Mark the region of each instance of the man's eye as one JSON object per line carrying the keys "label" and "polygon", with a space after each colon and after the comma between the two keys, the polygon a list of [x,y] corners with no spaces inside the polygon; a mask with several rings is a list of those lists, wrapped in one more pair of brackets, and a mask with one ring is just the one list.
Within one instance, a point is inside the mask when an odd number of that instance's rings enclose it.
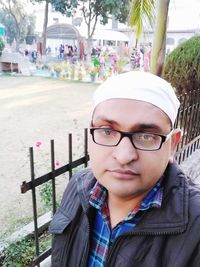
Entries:
{"label": "man's eye", "polygon": [[155,136],[152,134],[142,134],[137,137],[141,140],[147,141],[150,141],[154,140]]}
{"label": "man's eye", "polygon": [[115,130],[107,128],[101,128],[99,132],[101,134],[106,136],[110,136],[113,137],[117,135],[115,134],[117,134]]}
{"label": "man's eye", "polygon": [[105,135],[111,135],[113,132],[113,130],[109,129],[104,129],[102,130]]}
{"label": "man's eye", "polygon": [[145,135],[142,137],[146,140],[152,140],[153,139],[153,135],[151,135],[147,134],[149,135]]}

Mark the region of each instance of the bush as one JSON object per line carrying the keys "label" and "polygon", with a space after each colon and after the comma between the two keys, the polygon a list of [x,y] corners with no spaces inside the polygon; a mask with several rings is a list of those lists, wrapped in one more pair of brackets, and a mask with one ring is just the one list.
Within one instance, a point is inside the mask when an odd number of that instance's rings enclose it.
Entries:
{"label": "bush", "polygon": [[11,266],[22,267],[29,266],[32,259],[34,258],[35,254],[35,250],[34,245],[32,240],[29,240],[23,239],[11,244],[7,247],[7,248],[5,252],[5,256],[4,260],[2,264],[3,267],[13,267]]}
{"label": "bush", "polygon": [[51,210],[52,208],[52,186],[51,181],[49,181],[45,183],[41,186],[39,193],[43,204],[45,209],[47,210]]}
{"label": "bush", "polygon": [[178,95],[200,88],[200,63],[199,65],[200,59],[200,36],[196,36],[191,38],[187,41],[180,45],[175,49],[168,55],[164,64],[163,73],[163,78],[170,82],[176,89]]}
{"label": "bush", "polygon": [[5,46],[5,45],[1,37],[0,38],[0,57],[2,54],[2,52]]}
{"label": "bush", "polygon": [[[41,185],[40,189],[39,187],[39,192],[41,199],[43,205],[45,210],[47,211],[52,210],[53,206],[52,191],[53,191],[52,186],[52,182],[50,181],[47,182]],[[60,203],[56,202],[56,206],[58,209],[59,204]]]}
{"label": "bush", "polygon": [[129,61],[125,58],[122,58],[122,57],[118,59],[117,62],[117,69],[118,73],[122,73],[124,68],[128,62]]}
{"label": "bush", "polygon": [[75,76],[76,68],[74,64],[72,64],[71,67],[71,69],[70,77],[73,81],[75,78]]}
{"label": "bush", "polygon": [[[0,266],[5,267],[23,267],[32,266],[32,261],[35,257],[35,243],[33,239],[31,238],[28,239],[24,238],[9,244],[3,253],[4,254],[3,259],[0,259]],[[41,254],[43,252],[51,246],[51,235],[46,232],[44,232],[39,238],[40,250]]]}
{"label": "bush", "polygon": [[58,73],[60,73],[62,70],[62,68],[60,64],[57,64],[53,66],[54,71]]}

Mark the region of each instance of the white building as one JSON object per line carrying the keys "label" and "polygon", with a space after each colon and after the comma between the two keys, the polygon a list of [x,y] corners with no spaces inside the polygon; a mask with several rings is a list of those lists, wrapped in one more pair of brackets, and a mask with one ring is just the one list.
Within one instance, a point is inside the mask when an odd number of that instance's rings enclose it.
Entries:
{"label": "white building", "polygon": [[[169,10],[169,18],[167,32],[167,50],[172,50],[179,44],[190,38],[195,35],[200,33],[200,0],[171,0]],[[93,39],[96,40],[95,44],[105,45],[110,44],[115,46],[119,44],[118,41],[126,42],[131,46],[135,46],[135,35],[130,28],[125,25],[120,23],[114,22],[110,20],[108,24],[104,26],[99,23],[96,28],[95,34]],[[69,18],[65,16],[58,12],[53,11],[50,7],[49,15],[48,26],[57,25],[55,24],[63,23],[77,25],[75,26],[81,37],[87,38],[86,31],[86,26],[81,15],[73,18]],[[44,16],[44,3],[36,5],[32,7],[35,8],[34,14],[35,13],[37,19],[36,24],[36,31],[41,35]],[[147,43],[152,42],[153,38],[153,30],[147,30],[141,39],[142,42]],[[57,37],[53,40],[52,38],[47,40],[47,45],[53,45],[53,47],[57,46],[62,40]]]}
{"label": "white building", "polygon": [[[171,51],[172,50],[178,45],[189,39],[193,36],[198,35],[200,34],[200,1],[198,0],[171,0],[170,3],[169,9],[168,24],[167,31],[166,46],[167,50]],[[153,32],[149,31],[147,35],[152,39],[152,36]]]}

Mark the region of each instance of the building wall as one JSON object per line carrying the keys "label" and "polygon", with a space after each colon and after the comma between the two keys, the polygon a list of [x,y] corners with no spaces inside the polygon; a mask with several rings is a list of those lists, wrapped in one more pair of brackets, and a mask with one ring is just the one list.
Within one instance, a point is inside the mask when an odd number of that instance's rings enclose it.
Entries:
{"label": "building wall", "polygon": [[[194,28],[194,30],[187,30],[183,31],[179,30],[175,31],[169,31],[167,32],[166,47],[166,51],[169,52],[170,52],[180,44],[184,42],[194,36],[198,34],[197,33]],[[146,43],[153,42],[153,32],[146,32],[141,39],[141,43]]]}

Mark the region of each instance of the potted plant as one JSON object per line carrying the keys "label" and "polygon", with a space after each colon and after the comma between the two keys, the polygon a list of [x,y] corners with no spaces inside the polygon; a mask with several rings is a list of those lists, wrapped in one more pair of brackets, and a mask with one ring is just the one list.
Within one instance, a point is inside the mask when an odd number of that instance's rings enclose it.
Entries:
{"label": "potted plant", "polygon": [[69,62],[62,62],[61,64],[63,72],[63,78],[68,79],[69,77],[69,72],[70,66]]}
{"label": "potted plant", "polygon": [[53,70],[55,71],[56,77],[59,77],[62,70],[61,66],[58,64],[53,66]]}
{"label": "potted plant", "polygon": [[78,80],[81,81],[83,80],[83,74],[81,64],[78,68]]}
{"label": "potted plant", "polygon": [[96,69],[95,67],[91,69],[90,72],[90,79],[93,83],[96,79],[97,71],[97,67]]}
{"label": "potted plant", "polygon": [[75,78],[76,68],[74,64],[71,64],[71,71],[70,76],[71,80],[74,80]]}

